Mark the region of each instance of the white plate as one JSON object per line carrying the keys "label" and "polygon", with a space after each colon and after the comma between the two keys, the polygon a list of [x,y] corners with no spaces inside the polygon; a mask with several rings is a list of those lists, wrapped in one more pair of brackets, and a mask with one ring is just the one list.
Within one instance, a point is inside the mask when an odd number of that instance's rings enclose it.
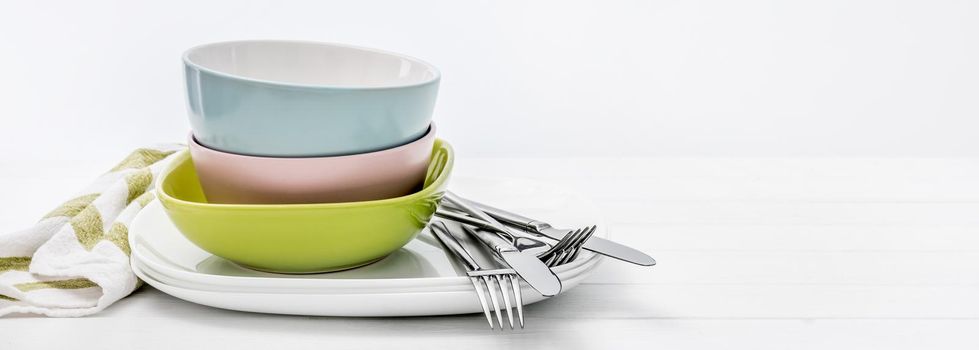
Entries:
{"label": "white plate", "polygon": [[[203,305],[226,309],[251,312],[317,316],[378,317],[449,315],[482,312],[471,284],[468,289],[447,291],[392,292],[333,294],[312,292],[304,293],[267,293],[212,291],[186,288],[170,285],[154,279],[137,265],[132,266],[134,271],[142,280],[166,294],[188,301]],[[580,283],[597,265],[591,265],[587,271],[569,280],[563,280],[564,288],[569,289]],[[537,293],[528,294],[527,285],[523,284],[524,305],[545,299]],[[530,300],[525,298],[531,295],[536,295]]]}
{"label": "white plate", "polygon": [[[444,251],[427,230],[403,248],[378,262],[361,268],[333,273],[305,275],[285,275],[261,272],[243,268],[201,250],[184,238],[169,220],[159,203],[152,203],[133,220],[130,231],[134,271],[147,283],[168,294],[193,302],[226,309],[271,313],[335,316],[393,316],[434,315],[481,312],[475,294],[462,266]],[[576,227],[592,224],[599,224],[598,236],[607,238],[606,227],[594,204],[579,195],[545,183],[514,179],[453,178],[452,189],[462,195],[549,221],[559,227]],[[564,291],[571,289],[592,272],[601,257],[584,251],[577,261],[555,268],[555,272],[562,281]],[[525,305],[545,298],[525,284],[521,284]],[[488,264],[490,259],[485,252],[475,251],[476,259]]]}

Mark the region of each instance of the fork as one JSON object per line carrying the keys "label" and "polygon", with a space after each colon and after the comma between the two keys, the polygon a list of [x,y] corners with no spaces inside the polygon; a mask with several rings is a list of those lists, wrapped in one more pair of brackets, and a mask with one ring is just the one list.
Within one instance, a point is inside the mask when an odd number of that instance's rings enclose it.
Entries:
{"label": "fork", "polygon": [[[521,215],[512,212],[497,208],[479,202],[469,201],[479,209],[485,212],[494,218],[508,225],[518,227],[528,231],[549,237],[564,237],[580,230],[588,228],[568,229],[561,229],[555,228],[548,223],[525,217]],[[451,209],[457,209],[453,205]]]}
{"label": "fork", "polygon": [[[469,200],[469,204],[482,213],[486,214],[495,220],[501,221],[510,227],[520,227],[527,231],[520,232],[531,232],[535,236],[544,236],[558,241],[576,230],[556,229],[546,222],[525,217],[521,215]],[[584,243],[580,248],[599,254],[641,266],[656,266],[656,260],[647,254],[634,248],[599,237],[593,236]],[[457,207],[448,202],[441,202],[447,208]]]}
{"label": "fork", "polygon": [[[505,329],[499,303],[493,281],[495,281],[502,296],[510,329],[514,329],[514,323],[513,312],[509,296],[512,292],[519,322],[520,328],[524,328],[524,320],[522,294],[516,273],[511,269],[484,270],[480,266],[466,249],[451,233],[447,226],[442,222],[435,221],[429,225],[434,236],[455,256],[466,264],[469,270],[467,273],[474,287],[483,310],[491,329],[495,329],[485,294],[489,294],[494,311],[501,330]],[[507,281],[512,288],[508,287]]]}
{"label": "fork", "polygon": [[[550,267],[561,265],[574,260],[583,245],[596,231],[597,225],[575,230],[565,235],[553,245],[543,242],[540,238],[554,239],[542,235],[529,233],[519,230],[509,230],[510,234],[514,236],[512,243],[520,250],[534,254]],[[493,231],[498,231],[493,225],[481,220],[451,209],[440,209],[436,211],[436,216],[446,219]]]}
{"label": "fork", "polygon": [[550,251],[546,252],[538,257],[550,267],[562,265],[572,261],[577,257],[585,242],[593,235],[598,227],[594,225],[585,229],[579,229],[563,237]]}
{"label": "fork", "polygon": [[518,230],[511,230],[508,232],[501,232],[493,225],[485,221],[475,218],[453,208],[454,207],[444,206],[437,209],[435,216],[460,223],[474,226],[478,228],[495,232],[513,235],[512,243],[521,251],[527,251],[539,256],[545,253],[553,251],[553,245],[540,240],[540,238],[547,238],[539,235],[534,235]]}

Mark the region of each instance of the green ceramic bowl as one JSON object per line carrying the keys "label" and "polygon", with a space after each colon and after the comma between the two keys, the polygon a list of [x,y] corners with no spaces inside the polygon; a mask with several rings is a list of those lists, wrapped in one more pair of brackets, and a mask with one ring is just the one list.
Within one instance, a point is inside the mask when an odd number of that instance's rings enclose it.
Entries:
{"label": "green ceramic bowl", "polygon": [[341,203],[307,204],[214,204],[206,202],[188,151],[184,151],[164,170],[156,187],[157,194],[168,215],[179,230],[192,242],[205,251],[253,269],[286,273],[310,273],[342,270],[362,266],[381,259],[405,245],[419,233],[430,220],[445,190],[453,165],[453,151],[449,144],[441,140],[436,140],[425,180],[421,189],[409,195],[381,200]]}

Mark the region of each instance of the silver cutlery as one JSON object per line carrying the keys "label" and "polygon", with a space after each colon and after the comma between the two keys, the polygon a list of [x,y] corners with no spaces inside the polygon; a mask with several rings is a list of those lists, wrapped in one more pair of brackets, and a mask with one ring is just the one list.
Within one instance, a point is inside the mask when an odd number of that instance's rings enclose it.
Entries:
{"label": "silver cutlery", "polygon": [[539,257],[542,260],[550,267],[562,265],[573,261],[578,255],[583,245],[593,235],[598,226],[592,226],[586,229],[577,231],[567,235],[553,247],[550,251]]}
{"label": "silver cutlery", "polygon": [[[565,236],[552,245],[542,240],[554,240],[538,233],[532,234],[526,232],[519,228],[510,228],[510,233],[516,236],[511,242],[518,250],[536,255],[540,259],[549,267],[553,267],[567,263],[577,257],[582,245],[596,232],[597,226],[580,229]],[[436,211],[436,216],[446,219],[486,229],[493,230],[493,226],[486,222],[447,208],[441,208]]]}
{"label": "silver cutlery", "polygon": [[480,266],[466,249],[451,233],[443,222],[431,222],[430,229],[433,234],[452,254],[465,263],[469,271],[467,273],[474,287],[483,310],[491,329],[495,329],[485,294],[489,293],[497,320],[502,330],[504,326],[499,304],[493,283],[495,280],[503,299],[510,329],[514,329],[513,312],[509,296],[512,291],[520,327],[524,329],[524,318],[522,306],[522,296],[518,278],[512,269],[483,270]]}
{"label": "silver cutlery", "polygon": [[475,204],[472,204],[469,200],[462,198],[453,192],[447,190],[444,195],[443,200],[447,202],[457,210],[480,220],[497,232],[505,234],[511,238],[517,236],[505,226],[494,218],[481,210],[476,208]]}
{"label": "silver cutlery", "polygon": [[[554,239],[538,234],[531,234],[526,232],[519,228],[514,229],[511,227],[510,234],[517,236],[512,242],[519,250],[531,252],[539,257],[545,253],[553,250],[553,244],[542,241],[545,239],[550,241]],[[464,224],[475,226],[482,229],[492,230],[496,231],[492,225],[484,221],[470,216],[462,212],[456,211],[454,207],[450,209],[443,206],[437,209],[435,216]]]}
{"label": "silver cutlery", "polygon": [[[545,222],[527,217],[501,209],[496,208],[478,202],[470,201],[471,204],[487,215],[505,223],[558,240],[562,239],[566,236],[580,230],[557,229]],[[585,241],[582,247],[587,250],[624,261],[643,266],[652,266],[656,264],[656,260],[641,251],[600,237],[592,237]],[[451,208],[453,203],[448,203]]]}
{"label": "silver cutlery", "polygon": [[[544,296],[548,297],[556,295],[560,292],[562,287],[561,282],[550,268],[546,265],[532,253],[519,251],[512,243],[512,239],[517,236],[510,232],[507,228],[485,213],[471,205],[467,200],[459,197],[450,191],[446,191],[442,202],[448,202],[468,214],[483,220],[491,225],[500,233],[484,230],[473,229],[468,226],[462,226],[465,230],[495,252],[496,256],[500,258],[533,288]],[[502,238],[500,234],[508,235]]]}

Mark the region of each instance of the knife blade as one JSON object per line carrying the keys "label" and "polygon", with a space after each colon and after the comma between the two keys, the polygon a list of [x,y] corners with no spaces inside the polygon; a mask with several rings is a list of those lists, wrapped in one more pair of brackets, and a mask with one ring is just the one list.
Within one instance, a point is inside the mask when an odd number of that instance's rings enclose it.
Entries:
{"label": "knife blade", "polygon": [[[583,248],[590,251],[619,260],[643,266],[652,266],[656,265],[655,259],[648,255],[638,250],[600,237],[596,237],[592,236],[589,240],[584,243]],[[542,233],[546,236],[560,240],[566,233],[562,235]]]}
{"label": "knife blade", "polygon": [[472,235],[490,248],[519,276],[542,295],[548,297],[559,294],[562,288],[561,282],[551,269],[549,268],[533,254],[522,252],[518,250],[507,240],[492,232],[477,229],[464,225],[460,225],[467,233]]}
{"label": "knife blade", "polygon": [[[476,230],[463,225],[466,232],[478,238],[482,243],[490,248],[521,277],[533,288],[545,296],[557,295],[561,291],[562,286],[560,281],[551,269],[532,253],[522,252],[513,245],[512,240],[516,235],[505,226],[474,206],[471,201],[460,197],[451,191],[446,191],[443,198],[447,202],[468,214],[488,223],[495,230],[491,231]],[[503,237],[494,231],[500,232],[510,239]]]}

